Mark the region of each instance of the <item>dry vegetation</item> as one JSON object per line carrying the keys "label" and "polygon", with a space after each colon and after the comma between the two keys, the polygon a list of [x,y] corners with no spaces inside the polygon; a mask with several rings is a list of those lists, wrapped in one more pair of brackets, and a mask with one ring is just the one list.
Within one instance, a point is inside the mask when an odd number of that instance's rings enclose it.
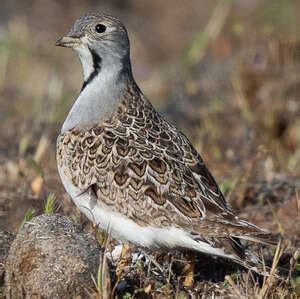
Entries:
{"label": "dry vegetation", "polygon": [[[85,225],[88,230],[95,230],[76,210],[63,189],[57,174],[55,158],[55,142],[61,123],[80,88],[81,82],[79,64],[70,51],[54,48],[54,41],[65,32],[77,16],[88,11],[107,11],[120,16],[129,27],[135,76],[141,87],[157,108],[189,136],[209,166],[234,209],[238,211],[240,216],[284,236],[284,245],[276,249],[261,248],[261,253],[267,265],[281,273],[283,281],[271,277],[263,279],[240,269],[226,261],[197,255],[194,288],[183,288],[183,275],[188,255],[181,253],[150,253],[136,248],[132,263],[125,267],[121,279],[116,279],[116,262],[101,255],[101,264],[109,262],[109,267],[100,267],[95,282],[95,293],[126,298],[169,297],[186,298],[187,294],[197,293],[202,298],[218,296],[242,298],[295,298],[300,295],[300,262],[295,250],[300,247],[300,31],[300,6],[298,0],[284,1],[223,1],[193,0],[187,5],[175,0],[170,11],[168,1],[105,1],[100,5],[90,1],[27,1],[24,5],[17,1],[3,1],[0,19],[0,230],[16,233],[24,219],[43,212],[46,204],[46,212],[58,211]],[[101,245],[111,252],[116,244],[101,233],[95,231]],[[54,206],[51,197],[55,192],[57,200]],[[0,276],[0,297],[3,286]]]}

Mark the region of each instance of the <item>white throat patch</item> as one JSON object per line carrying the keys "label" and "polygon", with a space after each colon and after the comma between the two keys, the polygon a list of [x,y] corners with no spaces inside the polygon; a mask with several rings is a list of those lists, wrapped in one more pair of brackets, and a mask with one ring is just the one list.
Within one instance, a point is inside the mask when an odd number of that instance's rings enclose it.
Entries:
{"label": "white throat patch", "polygon": [[83,68],[85,82],[80,94],[71,109],[63,125],[61,132],[65,132],[74,128],[82,128],[91,126],[99,123],[107,117],[113,112],[120,100],[122,91],[124,90],[125,84],[120,76],[121,70],[121,63],[110,64],[106,63],[99,65],[99,69],[95,72],[96,64],[95,59],[99,60],[98,63],[100,63],[101,59],[99,55],[97,59],[93,55],[87,47],[86,49],[78,51]]}

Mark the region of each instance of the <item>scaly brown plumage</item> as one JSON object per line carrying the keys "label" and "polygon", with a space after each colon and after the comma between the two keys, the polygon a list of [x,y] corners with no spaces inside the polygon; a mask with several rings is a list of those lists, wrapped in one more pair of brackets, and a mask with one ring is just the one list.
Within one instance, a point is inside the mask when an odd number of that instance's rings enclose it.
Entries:
{"label": "scaly brown plumage", "polygon": [[[156,240],[150,233],[149,242],[138,236],[130,237],[130,229],[128,229],[128,239],[119,229],[117,224],[112,226],[116,236],[147,246],[152,243],[157,247],[183,247],[197,249],[196,242],[205,248],[204,252],[208,253],[210,248],[218,249],[213,254],[229,257],[242,264],[249,265],[257,259],[245,250],[239,239],[264,239],[268,242],[269,233],[254,225],[239,219],[229,207],[215,180],[205,165],[201,157],[184,134],[165,120],[161,116],[144,96],[136,84],[131,73],[130,62],[123,59],[124,67],[118,75],[118,82],[122,82],[116,103],[108,114],[89,124],[75,125],[65,130],[59,135],[57,143],[57,155],[58,167],[66,188],[78,206],[91,211],[91,219],[108,215],[114,219],[125,219],[125,223],[135,224],[141,235],[145,228],[150,228],[158,232],[164,232],[164,236],[171,241],[164,241],[162,236]],[[112,26],[116,22],[115,30],[126,30],[119,25],[119,21],[111,18],[107,19],[102,15],[79,18],[76,29],[84,32],[85,28],[83,24],[92,22],[92,26],[98,23]],[[90,49],[94,68],[91,66],[93,76],[99,79],[99,85],[106,76],[101,79],[102,65],[95,65],[105,60],[103,49]],[[191,243],[185,246],[185,242],[175,241],[170,229],[178,230],[184,239],[187,235]],[[92,79],[89,75],[83,90],[90,88]],[[74,198],[89,194],[78,203]],[[108,34],[107,44],[114,38]],[[83,68],[89,62],[82,60]],[[105,39],[103,35],[100,43]],[[85,96],[83,91],[80,96]]]}

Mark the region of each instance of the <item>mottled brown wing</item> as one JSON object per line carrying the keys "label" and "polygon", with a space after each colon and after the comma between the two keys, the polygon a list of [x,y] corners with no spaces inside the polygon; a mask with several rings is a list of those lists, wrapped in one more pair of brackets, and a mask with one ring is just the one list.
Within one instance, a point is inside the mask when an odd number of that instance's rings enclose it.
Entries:
{"label": "mottled brown wing", "polygon": [[92,186],[100,200],[113,209],[128,216],[142,223],[148,223],[154,214],[158,225],[172,223],[183,224],[191,218],[201,218],[206,216],[208,212],[215,214],[230,213],[226,205],[226,201],[219,190],[216,183],[204,164],[201,158],[185,136],[159,116],[147,101],[139,103],[139,109],[126,107],[126,113],[121,113],[102,125],[84,131],[74,130],[60,136],[58,143],[58,161],[64,165],[65,173],[71,177],[73,184],[84,190]]}

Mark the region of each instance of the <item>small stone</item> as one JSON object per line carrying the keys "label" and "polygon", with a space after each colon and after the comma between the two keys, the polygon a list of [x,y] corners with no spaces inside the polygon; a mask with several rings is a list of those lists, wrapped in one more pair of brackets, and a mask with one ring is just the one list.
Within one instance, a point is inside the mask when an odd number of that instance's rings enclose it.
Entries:
{"label": "small stone", "polygon": [[6,260],[12,241],[13,243],[14,236],[12,233],[5,231],[0,231],[0,298],[2,298],[1,296],[3,295],[1,286],[3,285],[4,281],[4,275]]}
{"label": "small stone", "polygon": [[11,246],[6,262],[5,277],[5,290],[7,299],[12,298],[31,298],[34,296],[45,298],[72,298],[76,296],[81,296],[81,298],[90,298],[89,294],[93,293],[95,286],[92,277],[97,281],[97,273],[99,262],[100,248],[98,243],[92,235],[84,231],[81,226],[74,223],[66,217],[58,214],[51,215],[42,215],[34,218],[25,224],[23,228],[17,235]]}

